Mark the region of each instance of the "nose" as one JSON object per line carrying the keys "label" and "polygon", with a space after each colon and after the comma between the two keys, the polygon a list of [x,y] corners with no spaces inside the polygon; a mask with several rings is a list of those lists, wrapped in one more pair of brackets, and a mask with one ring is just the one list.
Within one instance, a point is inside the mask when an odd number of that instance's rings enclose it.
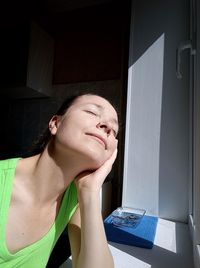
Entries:
{"label": "nose", "polygon": [[98,123],[97,126],[97,128],[101,129],[108,135],[110,135],[111,129],[108,124],[104,123]]}

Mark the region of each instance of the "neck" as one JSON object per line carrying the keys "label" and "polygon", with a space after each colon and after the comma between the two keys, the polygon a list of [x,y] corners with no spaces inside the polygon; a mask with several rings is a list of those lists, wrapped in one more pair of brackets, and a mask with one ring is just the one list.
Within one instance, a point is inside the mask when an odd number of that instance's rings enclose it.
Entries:
{"label": "neck", "polygon": [[61,197],[71,182],[75,179],[77,175],[87,169],[78,158],[69,153],[70,157],[67,157],[67,155],[63,156],[61,154],[51,153],[47,147],[41,154],[25,159],[21,161],[21,171],[20,177],[23,177],[23,182],[26,181],[25,186],[30,194],[32,199],[38,201],[38,200],[42,203],[47,203],[54,202]]}

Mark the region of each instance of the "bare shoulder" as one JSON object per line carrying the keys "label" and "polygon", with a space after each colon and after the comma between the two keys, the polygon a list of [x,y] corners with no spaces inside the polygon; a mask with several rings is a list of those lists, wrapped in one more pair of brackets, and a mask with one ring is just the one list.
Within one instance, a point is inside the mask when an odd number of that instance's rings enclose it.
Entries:
{"label": "bare shoulder", "polygon": [[23,158],[18,161],[16,169],[16,174],[14,175],[18,176],[22,176],[24,174],[30,173],[32,171],[36,164],[39,158],[39,155],[34,155],[36,156],[26,157],[28,158]]}

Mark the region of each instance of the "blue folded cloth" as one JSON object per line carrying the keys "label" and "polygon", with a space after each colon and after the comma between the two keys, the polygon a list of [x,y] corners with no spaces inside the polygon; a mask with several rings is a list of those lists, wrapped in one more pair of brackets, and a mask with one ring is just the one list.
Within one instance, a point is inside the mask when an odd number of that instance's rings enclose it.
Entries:
{"label": "blue folded cloth", "polygon": [[156,231],[158,219],[157,217],[149,216],[143,216],[139,224],[135,227],[115,226],[112,222],[112,217],[110,214],[104,221],[104,225],[107,238],[108,241],[110,241],[123,244],[130,245],[147,248],[151,249],[153,247]]}

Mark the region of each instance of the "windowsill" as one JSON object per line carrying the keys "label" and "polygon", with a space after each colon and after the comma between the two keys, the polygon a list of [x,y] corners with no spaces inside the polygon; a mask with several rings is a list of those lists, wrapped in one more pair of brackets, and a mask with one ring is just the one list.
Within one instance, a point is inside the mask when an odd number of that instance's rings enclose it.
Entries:
{"label": "windowsill", "polygon": [[[178,223],[161,219],[159,219],[155,239],[155,244],[153,249],[147,249],[109,242],[109,246],[113,256],[115,264],[115,268],[168,268],[193,268],[192,242],[191,242],[188,225],[182,223]],[[70,259],[59,268],[72,268],[71,261]]]}
{"label": "windowsill", "polygon": [[149,267],[156,268],[193,268],[192,242],[190,238],[189,229],[187,224],[174,222],[161,219],[159,219],[156,233],[154,246],[153,249],[147,249],[114,243],[109,242],[111,251],[113,255],[115,263],[115,268],[151,268]]}

